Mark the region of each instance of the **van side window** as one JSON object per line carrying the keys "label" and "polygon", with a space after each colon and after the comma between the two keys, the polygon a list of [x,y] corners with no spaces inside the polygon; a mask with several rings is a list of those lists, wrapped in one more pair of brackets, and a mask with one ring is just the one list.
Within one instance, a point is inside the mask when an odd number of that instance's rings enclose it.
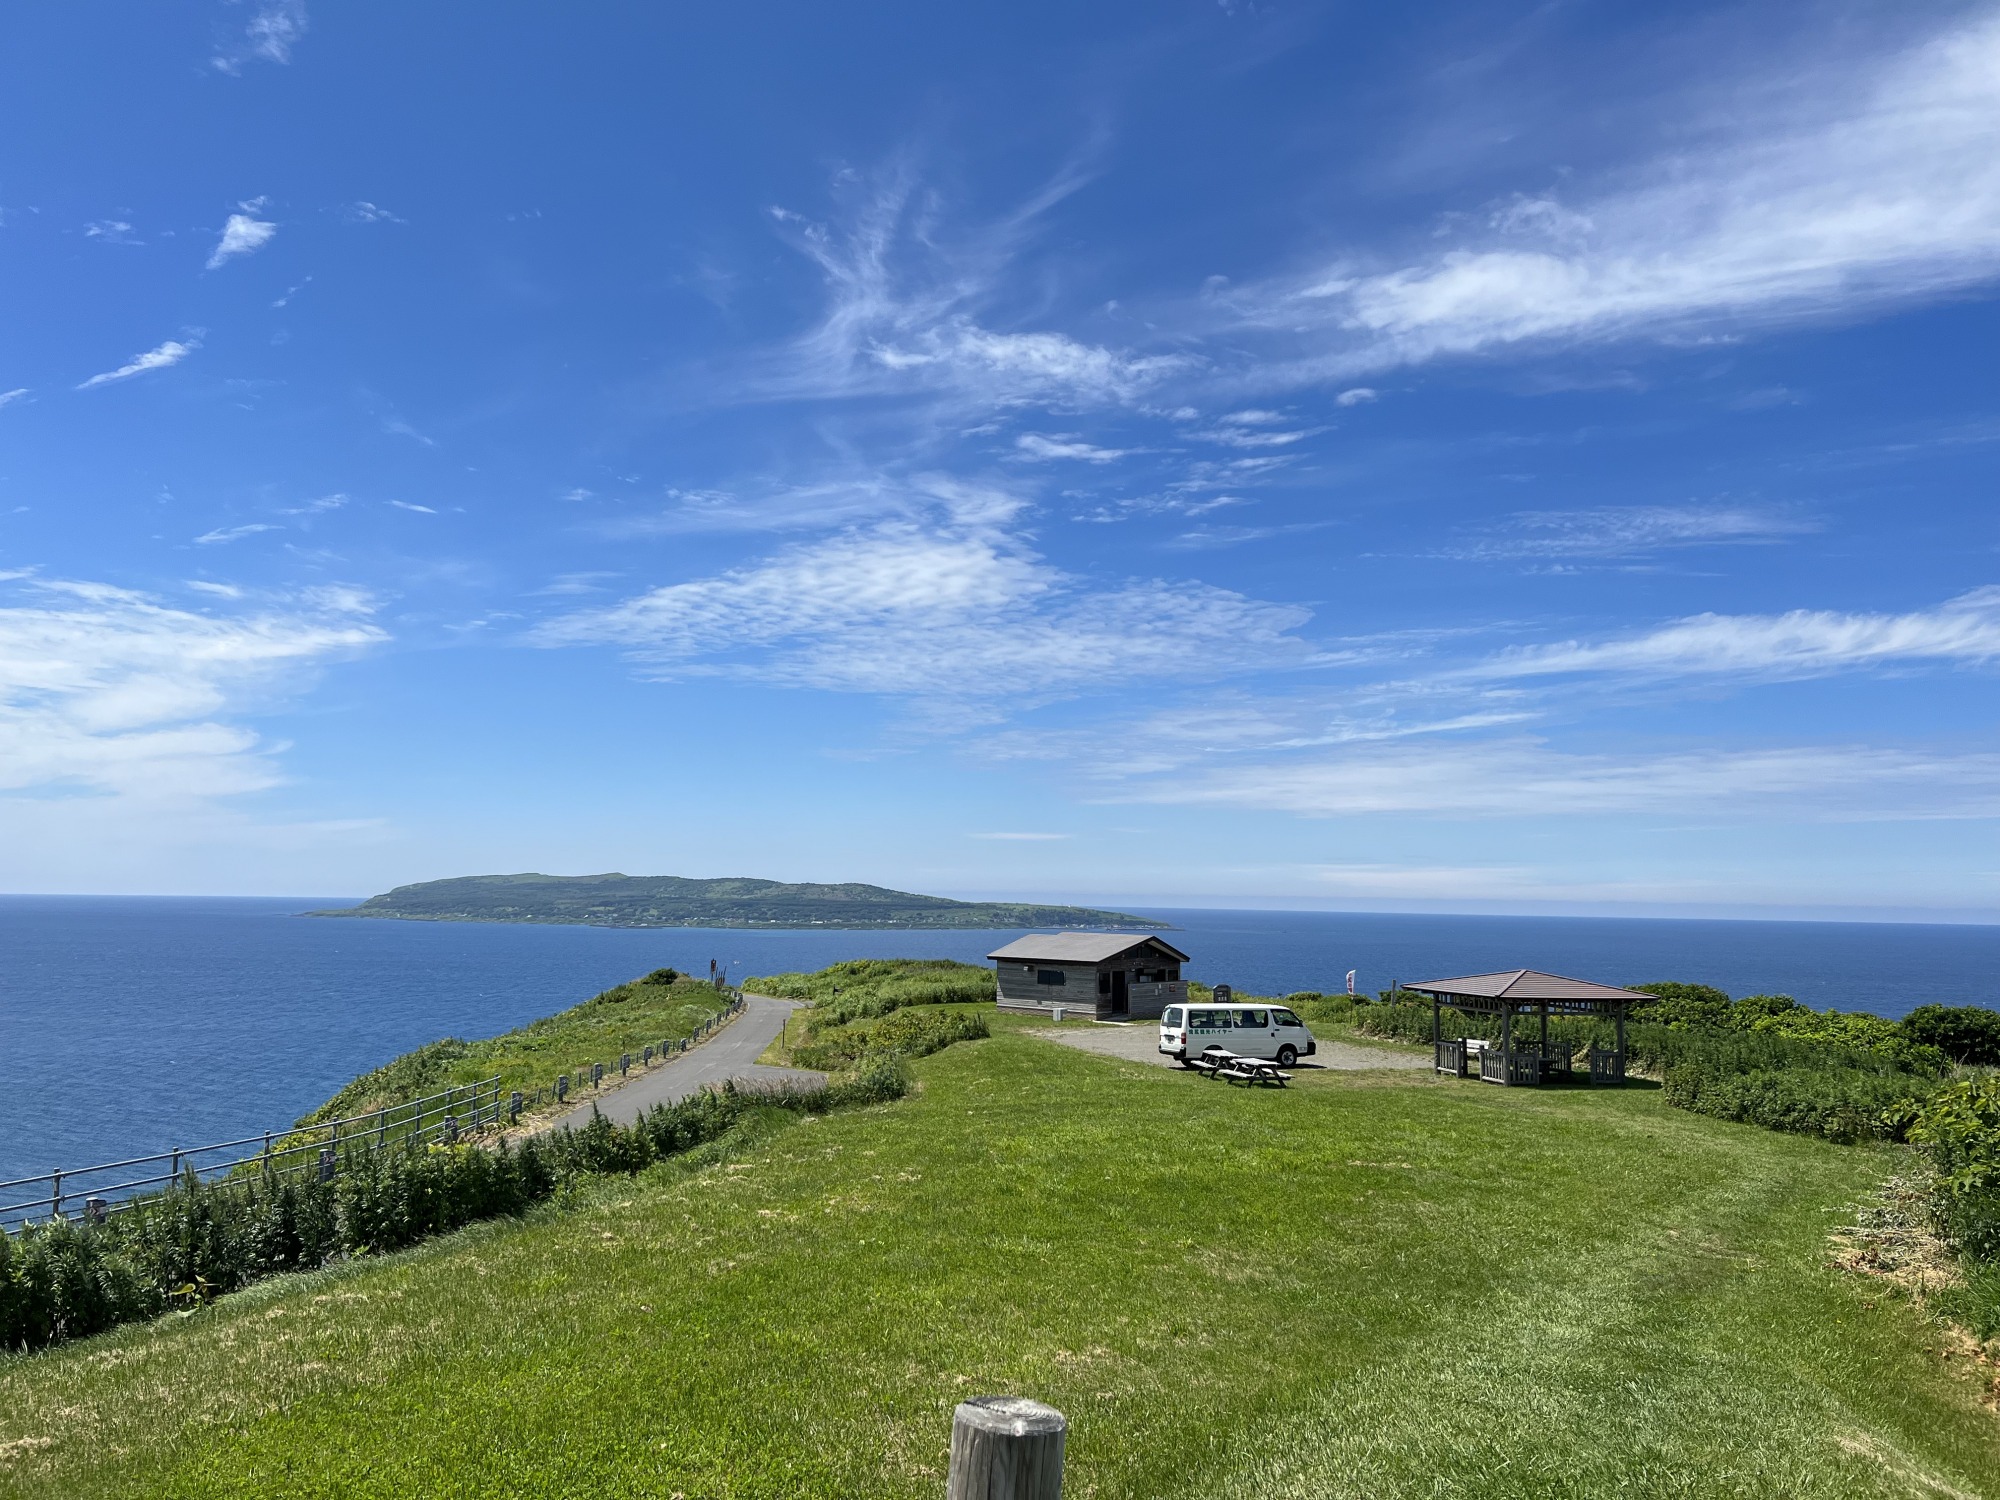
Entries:
{"label": "van side window", "polygon": [[1267,1024],[1267,1013],[1261,1010],[1253,1011],[1246,1010],[1239,1014],[1239,1026],[1251,1029],[1263,1029]]}
{"label": "van side window", "polygon": [[1279,1008],[1272,1012],[1276,1021],[1280,1026],[1296,1027],[1304,1025],[1301,1021],[1291,1010]]}

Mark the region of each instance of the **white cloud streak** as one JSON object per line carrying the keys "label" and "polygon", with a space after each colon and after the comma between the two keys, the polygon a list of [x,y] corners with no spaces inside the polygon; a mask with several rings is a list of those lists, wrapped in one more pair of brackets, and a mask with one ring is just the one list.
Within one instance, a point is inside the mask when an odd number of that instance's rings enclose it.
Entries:
{"label": "white cloud streak", "polygon": [[1666,549],[1697,546],[1770,544],[1818,530],[1817,524],[1797,517],[1744,507],[1688,505],[1672,506],[1604,507],[1570,511],[1533,511],[1516,513],[1499,532],[1447,551],[1444,555],[1468,559],[1610,559],[1638,556]]}
{"label": "white cloud streak", "polygon": [[1902,663],[1938,662],[1986,665],[2000,657],[2000,586],[1987,586],[1961,595],[1932,610],[1895,614],[1800,610],[1765,616],[1697,615],[1629,639],[1599,643],[1573,641],[1508,651],[1467,670],[1464,675],[1483,678],[1523,678],[1590,673],[1612,673],[1652,677],[1728,674],[1750,677],[1807,676]]}
{"label": "white cloud streak", "polygon": [[1893,819],[1982,819],[2000,816],[2000,754],[1949,755],[1860,746],[1817,746],[1625,756],[1557,752],[1529,739],[1224,767],[1133,786],[1106,800],[1267,810],[1319,817],[1393,814],[1480,818],[1743,813],[1849,821]]}
{"label": "white cloud streak", "polygon": [[246,62],[259,61],[282,65],[290,63],[293,50],[308,28],[306,0],[258,0],[241,34],[211,57],[211,65],[222,72],[237,76]]}
{"label": "white cloud streak", "polygon": [[1791,319],[1847,318],[1887,304],[1953,292],[2000,276],[2000,18],[1990,15],[1874,65],[1870,76],[1822,79],[1815,118],[1745,119],[1730,144],[1689,151],[1567,205],[1549,197],[1520,199],[1489,215],[1481,234],[1456,234],[1449,248],[1391,270],[1370,270],[1351,257],[1287,283],[1270,283],[1220,299],[1245,325],[1289,333],[1305,328],[1321,348],[1290,366],[1289,378],[1323,377],[1537,343],[1593,341],[1635,336],[1700,336],[1718,327]]}
{"label": "white cloud streak", "polygon": [[220,616],[172,607],[142,594],[92,582],[15,580],[0,598],[0,791],[84,792],[166,804],[238,794],[275,785],[279,773],[256,733],[227,717],[296,685],[317,667],[379,643],[386,635],[368,620],[366,598],[349,590],[323,590],[280,609]]}
{"label": "white cloud streak", "polygon": [[200,339],[192,337],[186,340],[169,340],[149,351],[135,356],[127,363],[119,368],[92,376],[79,384],[77,390],[88,389],[132,378],[149,372],[174,366],[200,347]]}
{"label": "white cloud streak", "polygon": [[1005,533],[991,493],[973,491],[962,509],[939,520],[887,521],[786,550],[762,562],[712,578],[660,587],[613,607],[552,620],[530,636],[544,646],[603,644],[623,647],[658,676],[727,675],[789,686],[979,703],[991,714],[1137,678],[1181,681],[1304,663],[1311,649],[1292,633],[1310,617],[1306,609],[1266,603],[1202,584],[1152,582],[1094,583],[1060,571]]}
{"label": "white cloud streak", "polygon": [[[238,212],[230,215],[217,245],[205,264],[207,269],[214,270],[234,258],[250,254],[261,248],[276,235],[278,227],[276,223],[255,218],[253,212]],[[245,204],[243,208],[252,209],[255,205]]]}
{"label": "white cloud streak", "polygon": [[947,249],[936,232],[931,205],[917,200],[907,179],[899,178],[879,188],[849,227],[838,231],[781,208],[772,211],[774,221],[824,273],[829,303],[818,325],[783,350],[780,359],[750,382],[746,393],[771,397],[840,397],[901,392],[946,398],[974,409],[996,409],[1034,402],[1080,407],[1123,404],[1191,363],[1185,355],[1130,355],[1049,330],[999,330],[985,324],[1001,273],[1039,213],[1070,190],[1061,183],[1001,225]]}

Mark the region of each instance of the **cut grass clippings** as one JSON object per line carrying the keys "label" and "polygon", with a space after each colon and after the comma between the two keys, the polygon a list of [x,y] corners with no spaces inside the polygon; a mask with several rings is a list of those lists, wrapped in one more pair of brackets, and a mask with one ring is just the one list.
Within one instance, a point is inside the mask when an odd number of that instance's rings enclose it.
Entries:
{"label": "cut grass clippings", "polygon": [[199,1313],[0,1363],[0,1496],[926,1497],[941,1494],[952,1405],[967,1395],[1010,1391],[1050,1401],[1071,1418],[1066,1494],[1079,1497],[1966,1496],[2000,1494],[2000,1430],[1916,1310],[1827,1265],[1826,1239],[1891,1170],[1891,1148],[1838,1146],[1668,1110],[1656,1089],[1505,1090],[1408,1074],[1307,1072],[1287,1091],[1228,1090],[1177,1072],[1089,1056],[1003,1030],[915,1063],[916,1097],[807,1123],[765,1120],[694,1170],[679,1161],[588,1189],[574,1211],[480,1226],[405,1254],[269,1283]]}

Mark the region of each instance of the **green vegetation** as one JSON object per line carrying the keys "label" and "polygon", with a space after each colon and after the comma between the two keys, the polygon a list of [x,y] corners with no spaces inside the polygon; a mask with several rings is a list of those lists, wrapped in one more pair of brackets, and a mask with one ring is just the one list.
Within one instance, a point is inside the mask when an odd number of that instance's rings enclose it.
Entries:
{"label": "green vegetation", "polygon": [[1898,1497],[2000,1494],[2000,1435],[1975,1378],[1910,1303],[1827,1265],[1826,1237],[1880,1181],[1899,1152],[1742,1128],[1666,1107],[1658,1089],[1500,1090],[1406,1074],[1302,1073],[1289,1091],[1241,1092],[1032,1040],[1003,1019],[994,1038],[920,1060],[912,1098],[803,1123],[752,1119],[697,1170],[680,1157],[624,1178],[579,1178],[575,1211],[487,1223],[407,1252],[270,1282],[190,1314],[0,1364],[0,1496],[479,1496],[936,1498],[953,1404],[970,1392],[1019,1391],[1057,1404],[1072,1418],[1067,1494],[1174,1500],[1189,1497],[1673,1496]]}
{"label": "green vegetation", "polygon": [[871,1053],[885,1052],[906,1058],[922,1057],[960,1040],[981,1038],[990,1034],[986,1013],[994,998],[993,971],[983,966],[936,959],[870,959],[845,961],[814,972],[755,977],[744,981],[748,992],[811,1002],[788,1028],[775,1061],[817,1070],[840,1069]]}
{"label": "green vegetation", "polygon": [[751,878],[695,879],[668,876],[634,877],[618,874],[566,877],[527,873],[453,878],[398,887],[351,908],[317,912],[316,916],[399,918],[409,920],[529,922],[631,927],[729,927],[884,929],[1116,928],[1153,930],[1159,926],[1136,916],[1077,907],[1005,903],[971,903],[901,892],[866,884],[791,884]]}
{"label": "green vegetation", "polygon": [[586,1126],[493,1146],[404,1144],[383,1150],[346,1149],[333,1176],[266,1174],[204,1182],[193,1176],[97,1225],[63,1220],[0,1241],[0,1349],[35,1349],[157,1315],[175,1305],[191,1310],[218,1296],[281,1273],[319,1268],[336,1257],[396,1250],[482,1219],[519,1214],[590,1173],[630,1173],[727,1135],[752,1110],[787,1110],[807,1114],[901,1097],[908,1083],[894,1058],[878,1057],[824,1087],[780,1093],[740,1094],[728,1086],[655,1108],[629,1128],[595,1114]]}
{"label": "green vegetation", "polygon": [[810,1002],[819,1025],[839,1025],[858,1019],[878,1017],[905,1006],[992,1002],[996,986],[991,968],[940,959],[866,959],[841,962],[812,973],[789,973],[745,979],[743,986],[747,992]]}
{"label": "green vegetation", "polygon": [[490,1039],[472,1042],[449,1038],[430,1043],[354,1080],[299,1123],[304,1125],[354,1116],[498,1075],[503,1091],[551,1089],[558,1075],[587,1076],[591,1062],[614,1063],[621,1054],[641,1055],[644,1047],[687,1038],[726,1006],[727,998],[704,980],[696,981],[665,968],[613,988],[569,1009]]}
{"label": "green vegetation", "polygon": [[981,1039],[991,1034],[986,1015],[955,1008],[913,1008],[898,1010],[879,1020],[864,1020],[823,1028],[812,1025],[811,1013],[807,1012],[807,1040],[792,1049],[789,1060],[795,1066],[828,1072],[857,1066],[865,1056],[890,1053],[907,1059],[926,1056],[959,1041]]}

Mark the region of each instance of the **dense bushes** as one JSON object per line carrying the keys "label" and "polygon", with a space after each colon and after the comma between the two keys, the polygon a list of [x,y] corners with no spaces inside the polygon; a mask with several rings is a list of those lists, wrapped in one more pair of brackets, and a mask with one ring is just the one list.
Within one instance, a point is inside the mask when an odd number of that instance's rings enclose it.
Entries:
{"label": "dense bushes", "polygon": [[1902,1109],[1925,1082],[1904,1074],[1870,1072],[1848,1068],[1769,1068],[1737,1072],[1718,1059],[1688,1059],[1668,1068],[1663,1075],[1664,1098],[1675,1107],[1770,1129],[1817,1136],[1841,1143],[1896,1137],[1901,1130]]}
{"label": "dense bushes", "polygon": [[811,973],[790,973],[746,979],[744,989],[756,993],[811,1002],[815,1022],[823,1028],[882,1016],[908,1006],[985,1002],[994,999],[994,976],[989,968],[946,960],[918,959],[866,959],[842,962]]}
{"label": "dense bushes", "polygon": [[773,1093],[725,1087],[654,1109],[629,1128],[595,1115],[587,1126],[495,1147],[405,1144],[374,1152],[350,1148],[329,1182],[303,1175],[200,1181],[192,1176],[97,1225],[62,1219],[0,1240],[0,1349],[37,1348],[207,1300],[276,1273],[318,1267],[343,1256],[391,1251],[476,1221],[520,1213],[584,1174],[631,1173],[725,1136],[754,1111],[773,1108],[811,1114],[898,1098],[909,1085],[900,1057],[876,1054],[822,1088]]}
{"label": "dense bushes", "polygon": [[1939,1005],[1924,1005],[1913,1010],[1899,1023],[1911,1041],[1936,1048],[1956,1063],[1984,1067],[2000,1066],[2000,1013],[1980,1007],[1946,1007]]}
{"label": "dense bushes", "polygon": [[1908,1112],[1907,1136],[1924,1150],[1933,1170],[1932,1205],[1940,1234],[1977,1262],[2000,1262],[2000,1076],[1988,1074],[1950,1084]]}
{"label": "dense bushes", "polygon": [[[1942,1056],[1911,1045],[1853,1045],[1851,1033],[1796,1035],[1755,1024],[1739,1030],[1698,1020],[1727,1013],[1730,997],[1702,986],[1662,986],[1656,989],[1678,991],[1667,1005],[1646,1008],[1650,1020],[1630,1022],[1626,1030],[1627,1065],[1633,1071],[1658,1075],[1671,1105],[1716,1117],[1840,1141],[1901,1137],[1906,1104],[1923,1099],[1938,1087]],[[1433,1013],[1428,1005],[1380,1003],[1356,1008],[1353,1024],[1367,1033],[1416,1042],[1430,1041]],[[1610,1046],[1614,1032],[1609,1022],[1587,1019],[1551,1019],[1550,1039],[1576,1054],[1593,1044]],[[1444,1036],[1498,1037],[1498,1020],[1445,1010],[1437,1017]],[[1516,1017],[1516,1036],[1538,1036],[1537,1022]]]}
{"label": "dense bushes", "polygon": [[991,1031],[984,1013],[915,1007],[898,1010],[879,1020],[857,1022],[808,1032],[810,1039],[792,1051],[792,1060],[800,1067],[830,1071],[853,1066],[865,1057],[876,1054],[912,1058],[928,1055],[958,1041],[985,1038]]}

